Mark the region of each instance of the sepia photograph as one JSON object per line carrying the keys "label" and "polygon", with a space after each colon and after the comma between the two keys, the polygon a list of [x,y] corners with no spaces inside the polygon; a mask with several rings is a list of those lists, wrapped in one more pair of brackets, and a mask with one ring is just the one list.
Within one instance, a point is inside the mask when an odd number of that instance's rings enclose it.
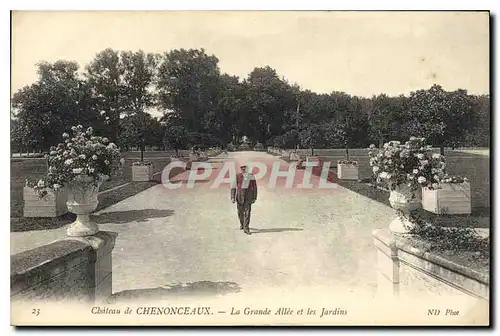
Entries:
{"label": "sepia photograph", "polygon": [[492,18],[489,11],[174,11],[41,11],[11,10],[10,169],[10,324],[19,326],[490,326],[490,224],[491,220],[490,27]]}

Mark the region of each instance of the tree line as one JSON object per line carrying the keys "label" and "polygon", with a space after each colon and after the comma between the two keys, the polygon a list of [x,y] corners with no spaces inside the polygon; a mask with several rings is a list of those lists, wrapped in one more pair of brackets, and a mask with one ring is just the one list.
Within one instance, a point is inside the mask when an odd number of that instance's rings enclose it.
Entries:
{"label": "tree line", "polygon": [[[92,126],[97,134],[107,137],[124,149],[149,146],[161,148],[184,149],[195,145],[203,147],[239,145],[243,136],[247,136],[253,144],[286,148],[354,148],[395,139],[405,140],[411,136],[424,136],[432,145],[457,147],[462,146],[488,147],[490,126],[490,95],[471,95],[465,90],[446,91],[438,85],[394,97],[383,94],[366,97],[355,96],[344,92],[316,93],[290,83],[269,66],[254,68],[244,79],[221,72],[217,56],[207,54],[204,49],[176,49],[161,54],[115,50],[108,48],[96,54],[94,58],[81,72],[76,62],[60,60],[53,63],[43,62],[37,64],[38,81],[19,90],[12,96],[11,130],[12,151],[45,151],[60,140],[63,131],[76,124]],[[163,115],[157,118],[148,113],[154,109]]]}

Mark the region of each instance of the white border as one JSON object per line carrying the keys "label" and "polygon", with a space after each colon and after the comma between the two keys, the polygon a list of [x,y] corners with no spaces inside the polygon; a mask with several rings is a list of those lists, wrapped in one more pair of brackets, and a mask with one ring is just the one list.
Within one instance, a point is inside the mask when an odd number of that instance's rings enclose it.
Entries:
{"label": "white border", "polygon": [[[166,4],[159,1],[151,1],[147,0],[135,1],[125,0],[106,3],[102,0],[82,0],[76,1],[52,0],[40,1],[30,0],[2,1],[1,21],[2,25],[1,35],[4,47],[1,52],[3,65],[1,78],[3,97],[1,106],[3,107],[5,122],[0,125],[5,129],[0,133],[3,138],[1,142],[2,159],[9,159],[9,133],[8,112],[10,108],[10,16],[9,10],[491,10],[493,14],[498,14],[498,0],[450,1],[423,0],[408,2],[393,0],[364,1],[354,0],[342,2],[312,0],[304,1],[293,0],[283,1],[255,0],[246,2],[217,0],[207,1],[181,0]],[[5,275],[1,277],[2,285],[2,326],[10,326],[10,298],[9,291],[10,283]],[[3,264],[5,270],[10,269],[10,251],[8,251],[9,224],[10,220],[7,217],[3,224],[6,234],[2,236],[8,241],[1,245],[6,248],[1,255]],[[9,213],[9,202],[10,174],[4,170],[5,174],[3,191],[1,204],[3,208],[2,214]],[[170,333],[187,332],[182,330],[154,330],[162,333],[166,332]],[[121,334],[124,330],[109,330],[108,333]],[[91,330],[93,334],[102,335],[104,331],[98,330]],[[12,327],[8,327],[8,334],[16,332]],[[498,92],[497,88],[490,94],[496,97]],[[498,34],[495,26],[495,42],[498,38]],[[38,328],[28,332],[42,332]],[[387,329],[375,332],[386,333]],[[0,167],[11,167],[6,164]],[[72,331],[76,333],[82,333],[82,331]],[[497,115],[498,108],[493,113]],[[342,332],[342,330],[336,330],[333,332]],[[497,140],[494,148],[498,147]],[[497,316],[491,316],[492,320]],[[433,333],[431,330],[425,333]],[[492,76],[497,74],[498,69]],[[8,44],[9,48],[5,48]]]}

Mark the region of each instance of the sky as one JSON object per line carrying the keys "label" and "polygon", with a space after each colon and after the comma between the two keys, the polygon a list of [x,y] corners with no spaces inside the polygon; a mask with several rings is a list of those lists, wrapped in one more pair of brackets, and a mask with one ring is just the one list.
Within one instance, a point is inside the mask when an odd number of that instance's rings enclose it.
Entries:
{"label": "sky", "polygon": [[385,93],[392,96],[430,87],[435,83],[442,85],[445,90],[465,89],[474,94],[489,94],[489,17],[487,12],[331,12],[324,11],[236,12],[198,12],[164,11],[134,12],[74,11],[48,12],[16,11],[12,17],[12,93],[36,80],[36,63],[40,61],[72,60],[78,62],[82,68],[100,51],[108,47],[118,50],[143,50],[149,52],[163,52],[179,48],[204,48],[208,54],[216,54],[222,72],[244,77],[255,67],[269,65],[290,82],[319,93],[342,91],[355,95],[364,96]]}

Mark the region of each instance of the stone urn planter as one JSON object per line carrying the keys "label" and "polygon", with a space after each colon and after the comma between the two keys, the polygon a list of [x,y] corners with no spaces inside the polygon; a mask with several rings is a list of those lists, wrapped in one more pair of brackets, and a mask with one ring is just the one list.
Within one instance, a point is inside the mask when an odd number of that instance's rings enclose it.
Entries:
{"label": "stone urn planter", "polygon": [[426,187],[422,188],[422,206],[424,210],[437,214],[471,214],[471,197],[470,182],[464,182],[460,183],[441,183],[437,189],[430,189]]}
{"label": "stone urn planter", "polygon": [[96,180],[92,176],[84,175],[78,175],[67,185],[68,195],[67,207],[70,212],[77,215],[77,219],[67,227],[67,236],[74,237],[82,237],[96,234],[99,230],[98,225],[90,220],[90,214],[95,211],[98,205],[98,194],[100,186],[108,177],[104,176]]}
{"label": "stone urn planter", "polygon": [[144,163],[140,164],[133,164],[132,167],[132,180],[135,182],[147,182],[152,180],[153,176],[154,168],[152,163]]}
{"label": "stone urn planter", "polygon": [[346,180],[358,180],[359,178],[359,167],[357,163],[357,162],[338,161],[337,166],[337,176],[339,179]]}
{"label": "stone urn planter", "polygon": [[417,191],[413,190],[405,184],[397,185],[396,188],[390,192],[389,200],[391,207],[398,211],[398,214],[394,220],[390,223],[389,228],[393,233],[408,233],[414,226],[409,217],[411,212],[420,208],[422,205],[421,201],[418,197]]}

